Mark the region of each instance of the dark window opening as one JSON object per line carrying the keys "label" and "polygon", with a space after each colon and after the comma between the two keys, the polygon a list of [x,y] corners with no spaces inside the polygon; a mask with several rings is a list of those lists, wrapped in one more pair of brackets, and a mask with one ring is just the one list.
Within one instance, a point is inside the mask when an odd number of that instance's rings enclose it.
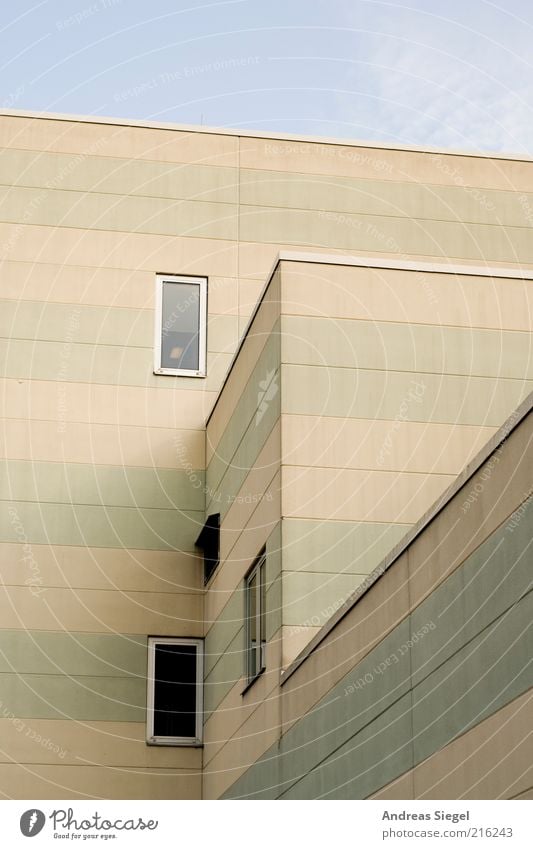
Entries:
{"label": "dark window opening", "polygon": [[208,582],[211,576],[219,564],[220,550],[220,513],[209,515],[196,543],[196,545],[203,550],[204,570],[204,583]]}
{"label": "dark window opening", "polygon": [[200,640],[171,638],[149,638],[148,742],[164,744],[188,744],[200,742],[202,725],[202,646]]}

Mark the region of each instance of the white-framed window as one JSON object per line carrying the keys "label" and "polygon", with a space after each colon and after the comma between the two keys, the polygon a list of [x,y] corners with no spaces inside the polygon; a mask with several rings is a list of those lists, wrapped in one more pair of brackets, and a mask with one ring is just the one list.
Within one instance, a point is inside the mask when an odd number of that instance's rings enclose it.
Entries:
{"label": "white-framed window", "polygon": [[203,714],[203,640],[188,638],[150,637],[148,641],[147,737],[147,743],[158,745],[200,745],[202,740]]}
{"label": "white-framed window", "polygon": [[206,376],[207,279],[203,277],[181,276],[158,274],[156,278],[154,370],[155,374],[200,377]]}
{"label": "white-framed window", "polygon": [[252,681],[265,669],[266,653],[265,584],[266,552],[262,550],[251,569],[245,578],[245,608],[246,620],[245,624],[246,646],[246,675],[248,682]]}

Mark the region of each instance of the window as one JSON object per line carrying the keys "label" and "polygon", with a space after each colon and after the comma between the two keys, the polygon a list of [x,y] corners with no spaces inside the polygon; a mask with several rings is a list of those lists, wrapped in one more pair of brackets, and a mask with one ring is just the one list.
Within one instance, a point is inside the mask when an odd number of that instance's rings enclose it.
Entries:
{"label": "window", "polygon": [[190,376],[206,376],[206,327],[207,305],[207,278],[160,275],[156,275],[156,305],[155,350],[154,373],[159,374]]}
{"label": "window", "polygon": [[207,583],[218,565],[219,561],[220,539],[220,512],[209,516],[199,536],[196,541],[195,545],[203,549],[204,563],[204,583]]}
{"label": "window", "polygon": [[203,680],[203,650],[202,641],[197,639],[159,638],[148,639],[147,743],[163,745],[197,745],[201,743],[203,718],[202,690]]}
{"label": "window", "polygon": [[246,631],[246,673],[249,683],[265,669],[265,650],[266,646],[265,627],[265,569],[266,555],[264,550],[259,556],[245,579]]}

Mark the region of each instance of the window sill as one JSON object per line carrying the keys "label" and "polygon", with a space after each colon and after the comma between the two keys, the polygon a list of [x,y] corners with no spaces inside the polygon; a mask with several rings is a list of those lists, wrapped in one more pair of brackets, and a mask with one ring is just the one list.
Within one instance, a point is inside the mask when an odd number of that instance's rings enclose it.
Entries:
{"label": "window sill", "polygon": [[163,368],[153,368],[153,374],[157,376],[170,376],[179,377],[202,378],[207,378],[207,373],[203,371],[187,370],[178,370]]}
{"label": "window sill", "polygon": [[155,738],[146,738],[146,745],[150,746],[165,747],[184,747],[203,748],[203,742],[197,739],[191,739],[189,740],[185,739],[179,740],[175,739]]}
{"label": "window sill", "polygon": [[248,691],[263,674],[266,668],[264,666],[252,679],[248,680],[244,688],[241,692],[241,696],[244,696]]}

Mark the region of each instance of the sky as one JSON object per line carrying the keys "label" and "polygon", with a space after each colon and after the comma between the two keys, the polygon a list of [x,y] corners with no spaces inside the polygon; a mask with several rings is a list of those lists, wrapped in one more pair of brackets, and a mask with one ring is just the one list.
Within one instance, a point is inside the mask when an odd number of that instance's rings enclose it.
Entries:
{"label": "sky", "polygon": [[527,0],[407,0],[210,0],[43,0],[36,2],[2,3],[0,17],[2,82],[0,97],[1,108],[114,117],[293,134],[315,135],[411,145],[533,154],[533,4]]}

